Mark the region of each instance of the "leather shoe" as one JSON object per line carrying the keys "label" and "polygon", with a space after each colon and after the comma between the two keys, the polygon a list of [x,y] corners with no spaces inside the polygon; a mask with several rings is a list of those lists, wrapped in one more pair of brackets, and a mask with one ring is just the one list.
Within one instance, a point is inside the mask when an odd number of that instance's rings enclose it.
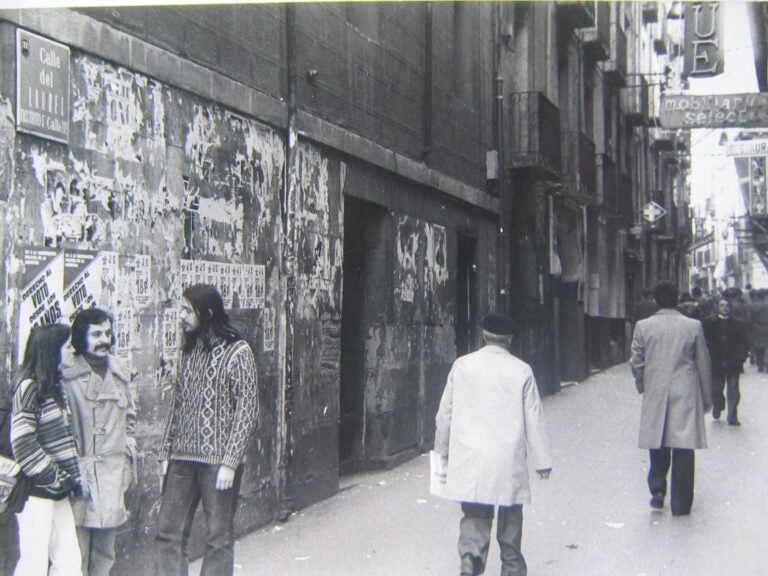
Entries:
{"label": "leather shoe", "polygon": [[662,509],[664,506],[664,495],[660,492],[654,492],[650,501],[650,506],[655,509]]}
{"label": "leather shoe", "polygon": [[741,425],[740,421],[736,418],[731,418],[727,420],[728,425],[735,426],[741,426]]}
{"label": "leather shoe", "polygon": [[721,415],[721,411],[719,410],[713,409],[712,412],[712,416],[714,420],[719,420],[719,419]]}

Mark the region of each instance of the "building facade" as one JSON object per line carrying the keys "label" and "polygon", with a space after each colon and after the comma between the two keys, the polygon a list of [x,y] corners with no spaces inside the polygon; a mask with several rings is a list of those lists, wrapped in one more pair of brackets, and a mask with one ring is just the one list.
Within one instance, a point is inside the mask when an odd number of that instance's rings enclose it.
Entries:
{"label": "building facade", "polygon": [[[0,98],[2,267],[6,281],[0,301],[7,328],[0,336],[5,380],[9,382],[27,331],[39,322],[65,321],[82,306],[99,305],[116,314],[117,352],[131,363],[139,412],[140,482],[130,495],[131,519],[121,533],[118,574],[147,568],[160,490],[157,455],[179,354],[178,304],[183,287],[201,281],[216,285],[257,356],[261,420],[250,451],[236,526],[243,533],[335,493],[343,473],[397,464],[431,446],[437,406],[452,360],[479,345],[479,320],[486,311],[506,310],[524,327],[515,351],[533,365],[543,394],[556,393],[562,380],[574,380],[623,359],[630,307],[641,287],[660,277],[676,275],[685,201],[682,152],[676,135],[653,132],[653,86],[673,55],[658,52],[667,12],[657,3],[579,2],[418,3],[412,2],[132,7],[0,11]],[[653,198],[675,216],[652,228],[644,224],[642,208]]]}

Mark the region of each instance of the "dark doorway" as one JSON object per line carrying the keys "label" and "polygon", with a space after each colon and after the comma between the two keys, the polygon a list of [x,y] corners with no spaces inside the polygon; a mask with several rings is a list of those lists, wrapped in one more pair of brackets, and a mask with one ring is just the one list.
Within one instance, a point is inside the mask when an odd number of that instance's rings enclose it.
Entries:
{"label": "dark doorway", "polygon": [[475,339],[476,313],[476,265],[475,261],[476,239],[459,234],[457,244],[457,299],[456,334],[456,343],[457,355],[466,354],[474,350],[476,344]]}
{"label": "dark doorway", "polygon": [[385,209],[377,205],[353,198],[345,197],[344,224],[343,294],[342,300],[339,441],[339,471],[341,475],[350,474],[361,469],[364,464],[364,448],[365,348],[367,327],[375,316],[384,294],[388,293],[383,285],[386,268],[386,243],[383,231],[387,213]]}

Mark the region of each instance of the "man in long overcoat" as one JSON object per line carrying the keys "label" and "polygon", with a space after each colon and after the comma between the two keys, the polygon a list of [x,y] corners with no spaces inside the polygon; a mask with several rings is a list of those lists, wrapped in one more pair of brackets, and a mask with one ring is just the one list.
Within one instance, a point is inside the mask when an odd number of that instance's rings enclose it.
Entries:
{"label": "man in long overcoat", "polygon": [[650,450],[649,488],[652,495],[651,507],[662,509],[667,490],[667,476],[671,464],[671,508],[673,516],[689,515],[693,499],[694,473],[694,449],[707,448],[704,416],[711,407],[711,373],[710,358],[701,322],[686,317],[675,309],[678,293],[676,286],[664,280],[654,287],[653,294],[660,311],[636,324],[631,349],[630,363],[638,392],[643,395],[638,447]]}
{"label": "man in long overcoat", "polygon": [[497,534],[502,562],[502,576],[526,576],[527,568],[521,549],[522,525],[522,505],[530,501],[528,458],[542,479],[548,478],[551,468],[548,442],[543,421],[541,401],[531,367],[507,351],[516,327],[514,321],[505,315],[493,314],[485,317],[482,324],[485,346],[473,353],[460,357],[455,361],[449,374],[436,419],[435,450],[441,454],[447,467],[445,498],[462,503],[463,517],[460,524],[459,550],[462,576],[481,574],[485,569],[494,515],[494,506],[498,506]]}
{"label": "man in long overcoat", "polygon": [[136,409],[130,385],[130,373],[120,360],[110,353],[115,341],[112,315],[98,308],[90,308],[79,312],[72,323],[72,353],[62,360],[62,383],[67,393],[72,413],[72,425],[77,445],[84,495],[73,499],[72,503],[82,558],[82,572],[84,576],[108,576],[115,561],[115,544],[118,528],[129,519],[124,499],[126,492],[135,481],[137,458],[135,433]]}

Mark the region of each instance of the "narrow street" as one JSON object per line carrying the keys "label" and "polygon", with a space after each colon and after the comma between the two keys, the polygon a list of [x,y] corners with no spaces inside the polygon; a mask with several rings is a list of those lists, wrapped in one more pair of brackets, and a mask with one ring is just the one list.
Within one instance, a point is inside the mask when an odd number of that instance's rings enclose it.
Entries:
{"label": "narrow street", "polygon": [[[709,449],[697,451],[695,500],[691,517],[672,517],[667,503],[663,511],[651,511],[646,483],[648,453],[635,447],[640,403],[626,363],[564,388],[559,394],[543,400],[556,464],[550,481],[532,479],[533,503],[525,508],[523,547],[531,576],[682,576],[765,575],[768,564],[768,540],[765,519],[768,514],[768,423],[760,415],[768,413],[768,376],[749,366],[742,378],[741,427],[732,427],[707,417]],[[348,477],[338,495],[293,515],[288,522],[270,526],[237,541],[236,574],[270,576],[383,576],[454,575],[459,572],[455,545],[460,515],[459,506],[432,496],[428,493],[428,457],[423,455],[395,469]],[[493,541],[486,574],[499,574],[498,547]],[[192,571],[199,571],[199,560]]]}

